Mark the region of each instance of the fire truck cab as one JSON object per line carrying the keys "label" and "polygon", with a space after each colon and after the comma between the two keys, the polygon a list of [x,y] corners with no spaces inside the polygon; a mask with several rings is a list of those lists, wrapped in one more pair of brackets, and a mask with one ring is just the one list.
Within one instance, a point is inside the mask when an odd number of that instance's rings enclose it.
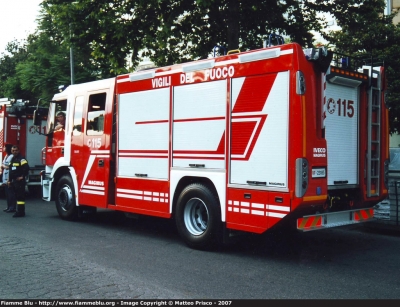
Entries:
{"label": "fire truck cab", "polygon": [[41,190],[41,178],[40,174],[44,169],[44,164],[42,160],[45,146],[45,121],[47,117],[48,109],[43,107],[38,108],[42,115],[43,122],[39,121],[34,126],[33,119],[34,106],[29,106],[29,101],[18,99],[0,98],[0,148],[2,161],[5,155],[4,146],[6,144],[19,145],[21,154],[28,160],[30,167],[29,176],[26,178],[28,191],[37,195]]}

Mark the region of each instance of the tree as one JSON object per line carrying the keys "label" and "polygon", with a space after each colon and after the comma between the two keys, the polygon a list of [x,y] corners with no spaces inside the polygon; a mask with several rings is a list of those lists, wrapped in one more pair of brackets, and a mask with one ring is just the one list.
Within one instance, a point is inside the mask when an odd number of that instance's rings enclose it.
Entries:
{"label": "tree", "polygon": [[[75,63],[76,83],[105,78],[132,71],[144,57],[148,57],[159,66],[163,66],[208,57],[216,45],[223,46],[228,50],[237,49],[244,50],[262,48],[263,42],[271,32],[280,34],[305,47],[311,47],[313,43],[312,30],[322,33],[325,38],[344,50],[357,50],[364,52],[383,39],[383,32],[375,31],[373,37],[365,35],[356,29],[369,29],[374,32],[375,22],[386,30],[390,27],[380,18],[384,0],[291,0],[279,1],[257,0],[240,1],[234,0],[137,0],[133,1],[119,0],[82,0],[78,1],[66,0],[44,0],[41,4],[42,9],[38,31],[28,39],[27,44],[21,48],[26,51],[25,59],[14,59],[14,70],[7,72],[8,88],[34,91],[35,95],[48,97],[58,84],[69,84],[69,48],[74,49]],[[323,32],[327,22],[318,14],[322,12],[332,14],[344,29],[344,34],[331,34]],[[0,68],[7,63],[0,62]],[[389,29],[388,35],[394,31]]]}
{"label": "tree", "polygon": [[390,109],[389,113],[390,133],[400,132],[400,60],[398,56],[398,51],[400,48],[400,26],[392,24],[394,15],[383,16],[385,1],[379,0],[366,0],[359,8],[358,14],[349,19],[344,16],[339,16],[338,23],[342,26],[342,30],[326,36],[336,47],[337,51],[347,54],[374,60],[377,66],[384,64],[386,70],[387,88],[386,103]]}
{"label": "tree", "polygon": [[[35,33],[28,36],[22,45],[16,41],[8,43],[7,53],[2,55],[0,59],[0,96],[14,98],[30,100],[34,105],[39,97],[48,100],[57,92],[58,86],[70,84],[70,62],[69,37],[66,39],[57,29],[50,16],[46,14],[42,14],[39,27]],[[86,46],[75,49],[75,64],[77,67],[75,78],[77,83],[91,81],[105,76],[101,74],[99,66],[92,59],[90,48]]]}
{"label": "tree", "polygon": [[15,40],[7,44],[6,48],[6,52],[1,54],[0,61],[0,97],[18,98],[19,99],[30,100],[34,97],[30,91],[26,91],[21,87],[21,83],[16,74],[17,64],[25,61],[28,55],[24,44],[22,45]]}
{"label": "tree", "polygon": [[136,66],[142,56],[150,57],[157,65],[167,65],[207,57],[216,45],[225,46],[228,50],[241,48],[241,50],[261,48],[263,40],[271,33],[280,33],[290,36],[292,40],[305,46],[313,44],[310,30],[315,29],[320,30],[321,20],[312,6],[308,5],[308,1],[289,0],[285,1],[251,0],[246,1],[228,0],[198,0],[194,1],[178,0],[138,0],[134,1],[116,0],[111,2],[107,0],[82,0],[78,2],[55,0],[47,0],[42,3],[45,12],[49,15],[66,38],[72,32],[71,41],[72,45],[77,47],[86,45],[90,46],[94,60],[104,68],[108,66],[110,73],[126,73],[125,59],[130,56],[133,66]]}
{"label": "tree", "polygon": [[[64,44],[62,38],[56,35],[52,35],[50,31],[41,31],[36,34],[29,36],[26,48],[28,55],[24,61],[18,64],[16,69],[17,77],[20,82],[22,89],[31,91],[35,96],[49,101],[60,85],[70,85],[70,67],[69,50],[68,46]],[[77,52],[75,58],[75,65],[80,68],[76,70],[75,79],[77,83],[92,81],[98,77],[96,67],[90,60],[90,54],[86,55],[81,52]]]}
{"label": "tree", "polygon": [[65,48],[62,44],[59,44],[45,35],[29,35],[27,49],[28,55],[25,61],[18,64],[16,77],[20,80],[21,86],[24,89],[29,90],[35,95],[33,96],[43,98],[49,101],[57,90],[58,86],[62,84],[69,84],[69,50]]}

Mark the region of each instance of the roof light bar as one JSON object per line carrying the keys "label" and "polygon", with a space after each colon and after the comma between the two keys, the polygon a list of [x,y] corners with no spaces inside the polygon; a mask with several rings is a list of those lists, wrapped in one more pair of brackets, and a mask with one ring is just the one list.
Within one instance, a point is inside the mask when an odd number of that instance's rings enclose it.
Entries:
{"label": "roof light bar", "polygon": [[327,75],[327,79],[330,83],[339,84],[344,86],[355,87],[359,86],[361,83],[368,80],[368,76],[365,74],[354,71],[351,71],[340,68],[335,67],[331,67],[330,70],[330,74]]}
{"label": "roof light bar", "polygon": [[267,59],[275,58],[280,56],[281,50],[278,48],[274,49],[261,51],[260,52],[256,52],[247,54],[239,55],[239,63],[244,63],[256,61],[260,60]]}
{"label": "roof light bar", "polygon": [[129,75],[129,78],[131,82],[133,81],[137,81],[146,79],[150,79],[155,77],[155,72],[153,69],[152,71],[148,71],[136,73],[133,73]]}
{"label": "roof light bar", "polygon": [[187,64],[182,65],[182,69],[185,73],[187,72],[198,71],[213,68],[215,65],[215,61],[213,60],[209,61],[197,63]]}
{"label": "roof light bar", "polygon": [[362,82],[362,80],[359,80],[351,79],[339,76],[334,76],[331,78],[327,80],[332,83],[341,85],[351,87],[358,87]]}
{"label": "roof light bar", "polygon": [[368,76],[362,73],[354,72],[355,71],[350,71],[342,69],[335,67],[331,67],[331,73],[340,74],[344,76],[352,77],[355,78],[364,80],[368,80]]}

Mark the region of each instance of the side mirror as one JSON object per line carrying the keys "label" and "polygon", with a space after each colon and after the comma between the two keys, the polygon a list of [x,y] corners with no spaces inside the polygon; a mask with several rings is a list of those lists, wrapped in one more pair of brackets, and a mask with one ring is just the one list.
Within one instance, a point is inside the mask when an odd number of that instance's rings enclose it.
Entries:
{"label": "side mirror", "polygon": [[33,124],[36,126],[41,126],[42,118],[39,110],[34,110],[33,115]]}

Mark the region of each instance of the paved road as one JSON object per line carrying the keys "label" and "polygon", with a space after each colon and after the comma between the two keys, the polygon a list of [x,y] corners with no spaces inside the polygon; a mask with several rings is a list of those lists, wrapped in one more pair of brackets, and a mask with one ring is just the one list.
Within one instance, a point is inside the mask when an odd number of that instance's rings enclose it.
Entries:
{"label": "paved road", "polygon": [[400,237],[398,233],[384,232],[357,226],[306,233],[298,233],[287,236],[276,232],[265,236],[251,236],[243,238],[237,243],[215,252],[208,252],[193,250],[186,247],[178,236],[172,221],[145,217],[138,220],[127,219],[122,213],[102,210],[96,216],[86,221],[70,222],[60,220],[53,203],[44,202],[39,199],[27,199],[26,218],[15,219],[0,210],[0,298],[15,299],[166,299],[212,298],[217,299],[298,299],[361,298],[365,299],[380,298],[400,298]]}

